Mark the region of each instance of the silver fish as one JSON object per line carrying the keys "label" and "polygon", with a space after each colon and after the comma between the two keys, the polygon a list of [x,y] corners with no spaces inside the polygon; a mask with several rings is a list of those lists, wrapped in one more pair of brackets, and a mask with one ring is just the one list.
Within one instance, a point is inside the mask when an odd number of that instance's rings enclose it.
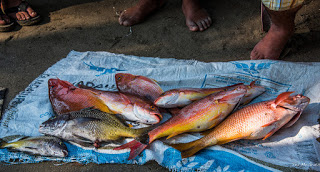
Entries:
{"label": "silver fish", "polygon": [[8,138],[13,136],[8,136],[10,137],[3,138],[1,139],[0,148],[7,148],[14,151],[19,151],[35,155],[48,156],[61,157],[65,157],[68,155],[68,151],[66,145],[58,138],[50,136],[29,137],[20,137],[18,140],[10,142],[9,143]]}

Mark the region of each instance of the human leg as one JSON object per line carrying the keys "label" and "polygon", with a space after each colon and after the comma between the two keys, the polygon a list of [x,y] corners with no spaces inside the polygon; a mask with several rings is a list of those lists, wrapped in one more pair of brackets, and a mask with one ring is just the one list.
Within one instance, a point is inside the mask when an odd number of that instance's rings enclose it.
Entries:
{"label": "human leg", "polygon": [[186,19],[186,24],[189,28],[189,30],[194,31],[203,31],[210,27],[212,23],[212,19],[211,18],[207,12],[203,7],[201,7],[199,0],[182,0],[182,9]]}
{"label": "human leg", "polygon": [[252,51],[250,57],[252,59],[278,59],[285,45],[292,35],[293,35],[295,26],[294,22],[295,16],[298,11],[302,6],[303,5],[299,5],[296,7],[292,8],[282,11],[271,10],[267,6],[266,9],[269,14],[271,19],[271,26],[268,32],[263,39],[259,41]]}
{"label": "human leg", "polygon": [[157,10],[161,7],[162,7],[166,0],[139,0],[139,1],[136,5],[125,10],[120,14],[119,21],[120,25],[129,26],[131,26],[139,23],[143,21],[151,14]]}

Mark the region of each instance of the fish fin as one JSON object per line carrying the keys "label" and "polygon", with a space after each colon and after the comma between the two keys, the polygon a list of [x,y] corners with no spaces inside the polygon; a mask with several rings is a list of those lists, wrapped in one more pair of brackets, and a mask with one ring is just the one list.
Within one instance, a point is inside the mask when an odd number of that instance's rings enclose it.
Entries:
{"label": "fish fin", "polygon": [[251,82],[249,86],[251,87],[255,86],[255,84],[256,80],[255,80]]}
{"label": "fish fin", "polygon": [[287,124],[286,123],[284,127],[287,128],[292,126],[300,117],[302,113],[302,111],[299,111]]}
{"label": "fish fin", "polygon": [[16,141],[24,139],[29,138],[29,136],[19,135],[10,135],[12,136],[7,136],[2,138],[2,140],[8,143],[14,141]]}
{"label": "fish fin", "polygon": [[[229,95],[222,97],[224,98],[219,99],[218,102],[227,102],[231,99],[235,97],[238,97],[240,95],[245,95],[245,93],[236,93],[234,94]],[[240,103],[241,98],[239,101]]]}
{"label": "fish fin", "polygon": [[272,129],[262,140],[264,140],[273,135],[277,130],[276,128]]}
{"label": "fish fin", "polygon": [[275,119],[274,120],[268,123],[261,126],[261,127],[265,127],[269,126],[278,121],[279,120]]}
{"label": "fish fin", "polygon": [[72,144],[77,144],[84,147],[89,148],[94,148],[92,141],[91,143],[77,141],[72,140],[74,141],[68,141]]}
{"label": "fish fin", "polygon": [[[201,139],[191,142],[187,143],[185,143],[169,145],[176,149],[180,151],[181,153],[181,157],[184,158],[190,157],[207,146]],[[211,144],[209,145],[214,145],[215,143]]]}
{"label": "fish fin", "polygon": [[277,105],[281,102],[286,99],[290,96],[290,94],[294,93],[294,91],[290,92],[286,92],[282,93],[279,95],[278,96],[275,100],[275,105]]}
{"label": "fish fin", "polygon": [[126,121],[124,117],[120,114],[109,114],[112,115],[117,119],[123,124],[128,127],[132,128],[134,126],[131,124],[126,123]]}
{"label": "fish fin", "polygon": [[157,84],[158,84],[160,83],[156,80],[154,79],[150,79],[153,81]]}
{"label": "fish fin", "polygon": [[144,144],[141,143],[141,142],[134,140],[130,142],[118,147],[117,147],[112,150],[120,150],[128,148],[130,148],[130,154],[128,160],[134,159],[136,157],[145,149],[146,149],[148,145]]}
{"label": "fish fin", "polygon": [[133,104],[132,103],[128,97],[124,94],[119,92],[120,97],[125,101],[125,103],[129,104]]}
{"label": "fish fin", "polygon": [[169,135],[166,139],[169,139],[182,133],[185,133],[182,131],[178,131],[180,132],[171,133],[173,134]]}
{"label": "fish fin", "polygon": [[[220,117],[221,116],[221,112],[220,114],[214,116],[209,120],[212,121]],[[213,125],[209,127],[209,129],[215,126],[217,124],[213,124]]]}
{"label": "fish fin", "polygon": [[76,143],[78,143],[78,141],[82,142],[83,143],[94,143],[92,141],[84,137],[74,134],[71,134],[78,139]]}

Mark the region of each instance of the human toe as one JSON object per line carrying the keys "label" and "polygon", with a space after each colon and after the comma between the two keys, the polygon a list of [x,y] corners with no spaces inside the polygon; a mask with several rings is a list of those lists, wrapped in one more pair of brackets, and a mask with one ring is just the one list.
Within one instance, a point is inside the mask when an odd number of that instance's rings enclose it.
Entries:
{"label": "human toe", "polygon": [[263,58],[256,50],[252,50],[250,55],[250,59],[253,60],[263,59]]}
{"label": "human toe", "polygon": [[199,31],[203,31],[207,28],[206,27],[203,23],[203,21],[199,21],[198,23],[197,21],[197,26],[199,27]]}
{"label": "human toe", "polygon": [[29,16],[32,17],[32,18],[37,16],[37,14],[33,9],[29,7],[27,10]]}

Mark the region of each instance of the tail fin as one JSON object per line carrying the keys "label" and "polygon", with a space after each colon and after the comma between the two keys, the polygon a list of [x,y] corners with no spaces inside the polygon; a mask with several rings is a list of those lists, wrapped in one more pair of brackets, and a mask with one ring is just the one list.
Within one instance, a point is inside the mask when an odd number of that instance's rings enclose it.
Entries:
{"label": "tail fin", "polygon": [[181,157],[184,158],[190,157],[199,151],[203,149],[208,146],[201,140],[203,139],[198,139],[200,140],[196,140],[192,142],[187,143],[183,143],[179,144],[169,145],[176,149],[180,151],[181,153]]}
{"label": "tail fin", "polygon": [[130,142],[121,146],[114,148],[114,150],[121,150],[123,149],[130,148],[130,154],[128,160],[134,159],[136,157],[148,146],[147,144],[143,144],[138,141],[134,140]]}

